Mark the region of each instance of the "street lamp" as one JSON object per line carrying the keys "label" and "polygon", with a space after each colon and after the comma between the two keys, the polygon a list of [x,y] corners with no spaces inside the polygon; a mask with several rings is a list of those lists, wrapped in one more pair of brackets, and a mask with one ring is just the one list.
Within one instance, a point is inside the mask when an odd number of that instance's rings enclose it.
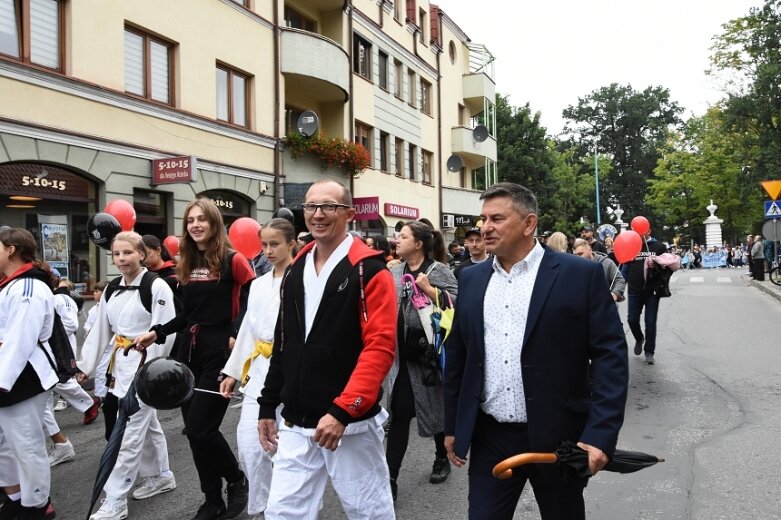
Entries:
{"label": "street lamp", "polygon": [[596,224],[598,227],[601,223],[600,198],[599,179],[598,154],[598,140],[601,133],[597,135],[594,144],[594,159],[595,181],[596,215]]}

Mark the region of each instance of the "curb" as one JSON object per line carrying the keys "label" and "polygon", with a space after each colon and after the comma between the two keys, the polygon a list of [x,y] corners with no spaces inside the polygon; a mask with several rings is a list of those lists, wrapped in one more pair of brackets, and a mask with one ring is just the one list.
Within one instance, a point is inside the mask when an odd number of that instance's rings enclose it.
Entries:
{"label": "curb", "polygon": [[765,293],[780,301],[781,301],[781,288],[777,290],[766,285],[753,279],[749,281],[751,285],[759,289]]}

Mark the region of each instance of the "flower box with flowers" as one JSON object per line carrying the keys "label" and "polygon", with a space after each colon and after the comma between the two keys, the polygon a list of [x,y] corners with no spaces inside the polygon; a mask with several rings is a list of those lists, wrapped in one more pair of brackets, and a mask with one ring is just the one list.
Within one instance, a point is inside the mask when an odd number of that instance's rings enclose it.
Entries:
{"label": "flower box with flowers", "polygon": [[363,172],[370,164],[370,155],[367,149],[362,145],[342,138],[322,136],[318,133],[308,138],[296,132],[292,132],[286,135],[287,146],[292,158],[297,159],[301,157],[306,153],[310,153],[319,159],[322,169],[335,168],[345,169],[352,175],[356,176]]}

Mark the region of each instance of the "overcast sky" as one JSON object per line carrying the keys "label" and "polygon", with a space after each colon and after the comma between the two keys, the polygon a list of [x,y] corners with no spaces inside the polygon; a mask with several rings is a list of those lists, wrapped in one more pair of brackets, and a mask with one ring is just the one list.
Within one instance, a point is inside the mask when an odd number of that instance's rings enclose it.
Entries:
{"label": "overcast sky", "polygon": [[670,89],[672,98],[685,108],[684,116],[701,115],[709,105],[723,97],[715,80],[705,75],[713,36],[721,33],[721,24],[748,13],[750,7],[763,5],[761,0],[479,0],[437,0],[437,4],[460,26],[473,42],[484,44],[496,58],[495,77],[498,92],[509,97],[511,106],[520,106],[529,102],[532,110],[541,112],[543,124],[551,135],[557,135],[563,127],[562,110],[594,90],[611,83],[630,84],[637,91],[654,84]]}

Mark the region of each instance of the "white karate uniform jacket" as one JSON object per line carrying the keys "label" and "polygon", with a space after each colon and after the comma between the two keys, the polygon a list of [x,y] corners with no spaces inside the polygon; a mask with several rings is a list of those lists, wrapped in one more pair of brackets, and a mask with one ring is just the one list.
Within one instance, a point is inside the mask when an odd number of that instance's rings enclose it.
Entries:
{"label": "white karate uniform jacket", "polygon": [[38,341],[42,342],[50,357],[54,359],[47,340],[51,336],[53,321],[53,295],[49,286],[41,280],[30,278],[23,278],[9,282],[7,287],[0,292],[0,364],[0,389],[10,390],[29,361],[38,376],[44,389],[52,388],[59,380],[44,352],[38,345]]}
{"label": "white karate uniform jacket", "polygon": [[[93,327],[87,336],[81,352],[81,359],[77,361],[77,367],[88,376],[93,374],[109,342],[113,345],[115,335],[123,336],[131,340],[148,331],[153,324],[166,323],[175,316],[173,293],[166,282],[159,278],[152,283],[152,314],[148,313],[141,302],[139,290],[115,290],[110,299],[106,301],[104,291],[99,305],[98,316]],[[132,349],[126,357],[122,351],[117,351],[113,375],[115,379],[114,388],[108,390],[118,398],[122,398],[126,393],[139,367],[142,354]],[[158,357],[165,357],[170,353],[176,334],[170,334],[163,345],[154,343],[147,348],[147,363]],[[146,269],[144,267],[130,285],[138,286]],[[124,278],[119,285],[126,286]]]}
{"label": "white karate uniform jacket", "polygon": [[[243,382],[241,378],[244,363],[253,352],[256,340],[273,342],[274,334],[280,303],[280,286],[282,278],[273,278],[273,270],[252,282],[249,293],[247,310],[230,356],[222,372],[227,375],[237,380],[240,386]],[[257,400],[263,387],[270,363],[270,358],[259,355],[252,362],[249,372],[249,383],[240,390],[247,396]]]}

